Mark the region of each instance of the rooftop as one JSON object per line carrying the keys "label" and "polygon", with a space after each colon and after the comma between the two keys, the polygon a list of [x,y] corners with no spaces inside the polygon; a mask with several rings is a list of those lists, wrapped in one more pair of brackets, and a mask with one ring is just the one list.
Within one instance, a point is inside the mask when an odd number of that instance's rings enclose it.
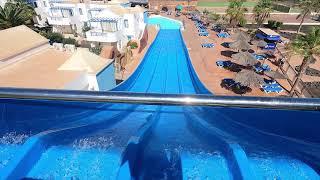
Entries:
{"label": "rooftop", "polygon": [[89,52],[89,50],[84,48],[78,48],[76,52],[63,64],[57,69],[59,70],[72,71],[85,71],[89,73],[90,74],[97,74],[102,71],[102,70],[113,62],[113,60],[111,59],[106,59],[97,55],[93,53]]}
{"label": "rooftop", "polygon": [[272,30],[268,28],[259,28],[260,31],[268,35],[277,36],[281,36],[279,34]]}
{"label": "rooftop", "polygon": [[70,82],[81,76],[85,72],[77,71],[62,71],[57,69],[71,57],[70,53],[63,52],[53,49],[45,49],[40,52],[27,57],[22,61],[17,62],[6,67],[1,69],[0,74],[0,86],[3,87],[43,88],[50,89],[62,89]]}
{"label": "rooftop", "polygon": [[5,61],[9,58],[14,56],[15,55],[22,53],[30,49],[38,47],[47,43],[48,43],[48,40],[37,33],[33,31],[25,25],[20,25],[22,26],[19,26],[3,30],[0,31],[0,61]]}

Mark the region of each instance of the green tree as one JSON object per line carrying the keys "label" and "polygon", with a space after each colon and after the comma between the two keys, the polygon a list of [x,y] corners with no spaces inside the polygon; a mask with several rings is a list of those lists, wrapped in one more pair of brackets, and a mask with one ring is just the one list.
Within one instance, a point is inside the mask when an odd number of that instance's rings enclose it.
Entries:
{"label": "green tree", "polygon": [[257,4],[256,5],[253,10],[254,16],[254,18],[258,26],[259,29],[261,26],[265,21],[267,19],[270,17],[270,13],[272,12],[272,1],[270,0],[259,0]]}
{"label": "green tree", "polygon": [[282,26],[283,24],[283,22],[272,20],[268,20],[267,28],[268,27],[271,29],[279,30]]}
{"label": "green tree", "polygon": [[309,65],[315,60],[314,56],[320,55],[320,28],[313,28],[312,31],[305,35],[300,35],[292,42],[290,46],[293,51],[294,52],[303,56],[303,60],[301,64],[300,69],[296,77],[296,79],[294,83],[290,92],[290,95],[293,96],[294,92],[296,89],[298,84],[306,70]]}
{"label": "green tree", "polygon": [[28,19],[29,18],[24,15],[24,10],[16,6],[8,5],[8,3],[6,3],[2,8],[0,5],[0,29],[6,29],[12,27],[18,26],[24,24]]}
{"label": "green tree", "polygon": [[53,42],[58,43],[63,43],[64,39],[63,35],[60,33],[54,32],[50,32],[48,33],[47,33],[45,37],[51,41],[49,42],[55,43]]}
{"label": "green tree", "polygon": [[216,13],[212,12],[210,13],[209,13],[208,17],[209,21],[214,22],[216,22],[220,20],[221,17],[222,16]]}
{"label": "green tree", "polygon": [[203,15],[207,16],[207,14],[208,16],[210,12],[206,9],[203,10]]}
{"label": "green tree", "polygon": [[28,4],[25,0],[11,0],[7,2],[8,6],[16,6],[18,8],[23,10],[23,15],[30,20],[32,20],[33,16],[37,14],[36,13],[32,5]]}
{"label": "green tree", "polygon": [[300,14],[297,17],[297,19],[301,19],[299,27],[297,31],[297,33],[300,33],[303,23],[304,22],[306,17],[310,15],[314,12],[319,12],[320,10],[320,1],[318,0],[299,0],[298,6],[301,10]]}
{"label": "green tree", "polygon": [[229,20],[229,22],[232,28],[233,28],[237,25],[244,25],[246,22],[245,14],[248,10],[243,5],[246,0],[229,0],[229,5],[226,11],[226,15],[228,16]]}

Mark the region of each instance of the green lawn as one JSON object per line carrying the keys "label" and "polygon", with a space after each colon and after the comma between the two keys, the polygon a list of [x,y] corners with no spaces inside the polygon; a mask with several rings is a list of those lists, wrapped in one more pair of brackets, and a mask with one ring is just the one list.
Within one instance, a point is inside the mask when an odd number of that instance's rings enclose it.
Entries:
{"label": "green lawn", "polygon": [[[229,2],[199,2],[198,1],[197,6],[202,7],[227,7],[229,4]],[[256,2],[245,2],[244,5],[246,7],[254,7],[256,4]]]}

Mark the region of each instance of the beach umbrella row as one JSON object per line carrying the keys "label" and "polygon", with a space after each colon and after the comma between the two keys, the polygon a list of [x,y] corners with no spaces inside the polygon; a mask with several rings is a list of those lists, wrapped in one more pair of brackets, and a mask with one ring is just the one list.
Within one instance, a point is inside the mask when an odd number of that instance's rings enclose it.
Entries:
{"label": "beach umbrella row", "polygon": [[236,41],[240,40],[248,42],[250,41],[250,37],[244,32],[240,30],[238,31],[230,37],[232,38],[230,39],[236,40]]}
{"label": "beach umbrella row", "polygon": [[260,75],[251,70],[244,69],[237,73],[234,80],[239,83],[243,86],[252,87],[260,87],[260,85],[264,83],[264,78]]}
{"label": "beach umbrella row", "polygon": [[268,45],[267,42],[261,40],[257,42],[256,45],[257,46],[261,48],[263,48],[267,46]]}
{"label": "beach umbrella row", "polygon": [[233,61],[238,64],[245,66],[252,66],[258,63],[258,61],[256,59],[251,53],[247,52],[242,52],[242,51],[240,52],[232,55],[232,61]]}
{"label": "beach umbrella row", "polygon": [[249,43],[243,40],[237,40],[237,41],[230,43],[229,47],[234,50],[239,51],[243,50],[247,50],[251,49],[251,47]]}

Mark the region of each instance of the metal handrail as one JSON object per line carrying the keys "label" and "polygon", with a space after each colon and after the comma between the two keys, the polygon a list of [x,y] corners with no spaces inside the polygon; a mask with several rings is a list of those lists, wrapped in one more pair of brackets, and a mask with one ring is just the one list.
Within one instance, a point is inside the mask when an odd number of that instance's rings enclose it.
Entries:
{"label": "metal handrail", "polygon": [[117,92],[86,91],[68,90],[58,90],[36,89],[6,88],[0,88],[0,99],[19,99],[42,100],[59,100],[68,101],[91,102],[125,103],[136,104],[161,105],[174,105],[197,106],[214,106],[229,107],[252,108],[284,109],[289,110],[311,110],[316,111],[320,110],[320,98],[279,98],[257,97],[224,96],[204,95],[187,95],[171,94],[141,93]]}

